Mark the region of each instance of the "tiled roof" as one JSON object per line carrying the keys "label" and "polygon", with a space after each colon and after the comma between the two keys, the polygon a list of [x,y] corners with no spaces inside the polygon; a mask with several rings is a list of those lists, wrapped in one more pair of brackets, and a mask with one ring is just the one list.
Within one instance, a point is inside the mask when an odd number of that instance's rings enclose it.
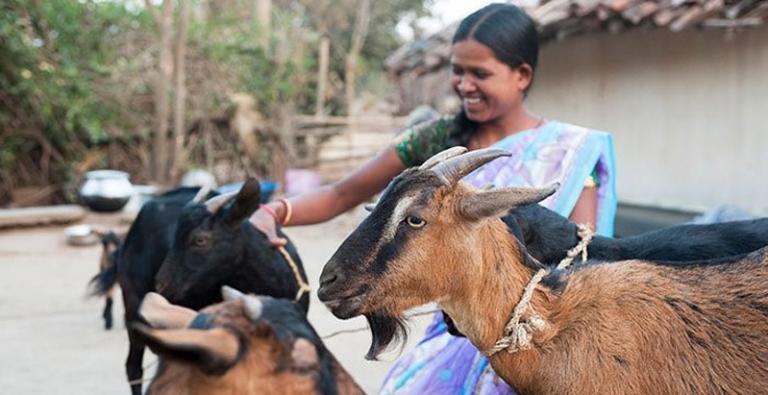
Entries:
{"label": "tiled roof", "polygon": [[[511,2],[520,4],[537,23],[543,43],[557,39],[561,40],[571,36],[588,33],[603,32],[616,33],[633,27],[662,28],[678,31],[692,27],[717,28],[735,30],[762,25],[768,18],[768,0],[571,0],[525,0]],[[454,23],[430,37],[407,44],[396,51],[385,61],[385,68],[396,75],[408,71],[420,74],[440,68],[447,63],[450,52],[450,40],[459,23]]]}

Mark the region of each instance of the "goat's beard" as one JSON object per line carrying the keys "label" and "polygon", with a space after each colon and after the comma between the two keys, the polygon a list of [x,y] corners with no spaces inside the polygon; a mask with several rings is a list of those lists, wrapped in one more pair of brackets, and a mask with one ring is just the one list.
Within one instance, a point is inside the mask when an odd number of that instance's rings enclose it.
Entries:
{"label": "goat's beard", "polygon": [[398,342],[404,345],[407,338],[407,333],[404,321],[402,316],[394,316],[383,311],[379,310],[371,313],[364,314],[367,320],[372,334],[372,343],[365,358],[368,360],[377,360],[377,356],[386,349],[394,342]]}

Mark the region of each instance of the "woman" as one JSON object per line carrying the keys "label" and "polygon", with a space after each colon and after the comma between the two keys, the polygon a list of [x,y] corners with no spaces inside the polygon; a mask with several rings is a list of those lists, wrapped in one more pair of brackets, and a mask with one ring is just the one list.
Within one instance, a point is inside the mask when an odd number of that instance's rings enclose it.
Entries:
{"label": "woman", "polygon": [[[614,171],[612,142],[609,135],[536,116],[525,108],[524,99],[532,83],[538,58],[538,36],[533,21],[517,7],[507,4],[492,4],[477,11],[463,20],[453,38],[451,65],[451,84],[463,103],[459,115],[440,118],[408,129],[399,135],[393,144],[347,177],[333,184],[294,198],[273,203],[256,212],[251,220],[279,246],[285,242],[275,236],[275,222],[290,225],[310,224],[325,221],[369,199],[405,168],[418,165],[437,152],[457,144],[476,149],[493,145],[514,152],[513,156],[493,161],[464,179],[478,187],[546,186],[556,182],[562,184],[557,193],[542,203],[576,222],[590,224],[599,234],[612,235],[616,204],[613,175]],[[383,393],[470,393],[474,391],[507,393],[513,391],[487,369],[488,363],[466,339],[453,337],[447,333],[442,317],[438,316],[419,345],[411,352],[401,358],[388,376],[382,388]]]}

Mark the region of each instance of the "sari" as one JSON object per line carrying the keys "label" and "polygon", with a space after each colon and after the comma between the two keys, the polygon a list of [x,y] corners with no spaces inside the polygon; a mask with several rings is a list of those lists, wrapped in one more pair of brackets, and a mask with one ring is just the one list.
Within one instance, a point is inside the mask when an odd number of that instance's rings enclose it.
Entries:
{"label": "sari", "polygon": [[[594,177],[598,190],[596,234],[611,236],[617,203],[615,188],[615,167],[612,138],[609,134],[555,121],[549,121],[537,128],[516,133],[497,142],[493,146],[511,151],[513,156],[496,159],[466,176],[463,180],[478,188],[490,185],[497,188],[508,187],[543,187],[559,183],[557,192],[540,203],[566,217],[571,213],[589,176]],[[441,313],[437,313],[425,336],[415,348],[401,357],[387,375],[379,393],[388,394],[514,394],[513,390],[493,372],[487,359],[465,338],[454,337],[448,333]]]}

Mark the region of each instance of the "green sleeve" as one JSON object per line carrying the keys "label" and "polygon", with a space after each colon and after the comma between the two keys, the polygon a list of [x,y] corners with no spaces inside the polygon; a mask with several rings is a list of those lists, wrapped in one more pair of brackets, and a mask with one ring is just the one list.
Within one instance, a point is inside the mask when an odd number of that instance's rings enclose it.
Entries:
{"label": "green sleeve", "polygon": [[394,145],[397,154],[402,163],[407,167],[412,167],[420,165],[433,155],[448,148],[452,145],[450,137],[454,127],[453,116],[445,116],[437,119],[421,123],[406,129],[395,138]]}

